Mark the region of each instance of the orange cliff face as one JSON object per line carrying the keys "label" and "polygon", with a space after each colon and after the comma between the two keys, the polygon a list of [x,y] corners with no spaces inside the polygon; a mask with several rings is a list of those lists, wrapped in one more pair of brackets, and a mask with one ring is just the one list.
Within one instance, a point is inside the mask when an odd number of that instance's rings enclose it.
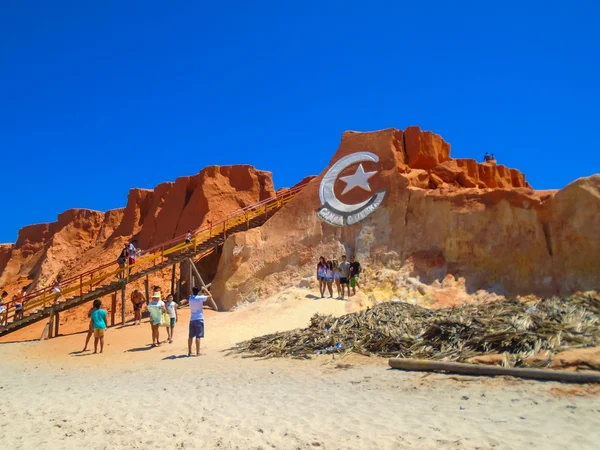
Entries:
{"label": "orange cliff face", "polygon": [[129,194],[126,207],[109,211],[105,213],[83,209],[68,210],[58,216],[58,221],[47,224],[30,225],[20,229],[16,244],[5,244],[0,246],[0,285],[9,292],[9,299],[20,287],[27,286],[29,291],[48,286],[53,283],[58,275],[74,275],[102,264],[115,261],[124,243],[133,238],[138,238],[140,248],[144,249],[181,235],[204,224],[209,220],[218,221],[233,211],[252,204],[274,195],[274,188],[270,172],[261,171],[247,165],[218,167],[214,166],[205,168],[197,175],[179,178],[174,182],[161,183],[154,190],[132,189]]}
{"label": "orange cliff face", "polygon": [[406,130],[388,129],[369,133],[346,132],[328,167],[261,228],[231,236],[225,244],[212,290],[219,307],[228,309],[243,301],[255,301],[275,293],[286,287],[314,284],[315,266],[320,255],[339,261],[342,254],[355,254],[366,269],[366,292],[386,288],[386,298],[403,297],[407,276],[409,283],[426,283],[422,290],[432,286],[449,285],[460,279],[467,294],[483,291],[500,295],[533,294],[545,295],[600,288],[600,176],[578,179],[560,191],[535,192],[520,171],[491,163],[481,163],[468,159],[452,160],[449,145],[438,135],[410,127]]}

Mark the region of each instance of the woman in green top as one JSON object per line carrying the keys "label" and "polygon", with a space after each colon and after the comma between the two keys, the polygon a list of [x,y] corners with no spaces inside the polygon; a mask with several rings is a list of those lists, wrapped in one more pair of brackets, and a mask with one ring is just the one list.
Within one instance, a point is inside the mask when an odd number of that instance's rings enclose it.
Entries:
{"label": "woman in green top", "polygon": [[93,306],[88,312],[88,317],[90,318],[87,336],[86,337],[84,348],[81,352],[86,352],[87,350],[88,345],[91,338],[94,334],[94,323],[92,319],[91,318],[91,314],[96,310]]}
{"label": "woman in green top", "polygon": [[97,351],[98,342],[100,342],[100,353],[104,352],[103,351],[104,343],[104,334],[107,327],[106,324],[107,314],[106,310],[102,309],[102,305],[100,299],[94,301],[93,305],[94,309],[90,316],[93,322],[94,330],[94,355]]}

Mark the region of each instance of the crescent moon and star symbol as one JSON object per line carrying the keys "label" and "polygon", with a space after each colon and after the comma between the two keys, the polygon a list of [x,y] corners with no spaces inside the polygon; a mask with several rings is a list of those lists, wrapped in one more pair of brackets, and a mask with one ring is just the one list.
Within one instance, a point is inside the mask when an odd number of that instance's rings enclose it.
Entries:
{"label": "crescent moon and star symbol", "polygon": [[[365,171],[363,163],[379,163],[379,157],[372,152],[361,151],[345,156],[332,165],[323,178],[320,185],[319,194],[322,205],[317,212],[319,219],[331,225],[338,226],[353,225],[362,221],[372,214],[381,204],[386,194],[385,190],[378,191],[364,201],[352,204],[342,202],[335,193],[335,184],[337,180],[346,184],[340,195],[361,191],[369,193],[372,191],[369,181],[378,171]],[[352,175],[340,176],[343,171],[356,163],[360,163]]]}

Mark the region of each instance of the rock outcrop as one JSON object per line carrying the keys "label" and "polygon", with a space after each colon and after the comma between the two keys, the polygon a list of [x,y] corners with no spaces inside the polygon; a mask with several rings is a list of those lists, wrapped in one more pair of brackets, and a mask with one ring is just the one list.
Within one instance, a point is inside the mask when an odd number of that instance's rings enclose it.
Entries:
{"label": "rock outcrop", "polygon": [[[509,295],[534,293],[542,295],[600,288],[600,179],[600,175],[578,180],[558,192],[535,192],[527,183],[522,172],[492,163],[478,163],[472,159],[450,159],[450,146],[439,136],[410,126],[406,131],[390,129],[367,133],[346,132],[329,166],[287,205],[262,227],[232,236],[225,244],[212,290],[219,305],[227,309],[243,301],[255,301],[288,286],[298,286],[314,276],[316,262],[321,254],[331,260],[345,254],[356,254],[366,268],[411,268],[405,275],[432,286],[453,282],[462,285],[467,293],[484,292]],[[320,187],[325,174],[335,163],[356,152],[369,152],[378,156],[378,162],[362,161],[362,170],[368,178],[368,188],[355,187],[344,194],[344,188],[349,185],[343,178],[359,172],[358,162],[346,167],[339,173],[332,188],[334,197],[352,210],[358,204],[372,202],[374,193],[385,192],[382,203],[365,219],[354,225],[334,226],[320,220],[316,211],[323,207]],[[388,298],[401,295],[399,281],[388,293]],[[333,215],[343,211],[329,205]]]}
{"label": "rock outcrop", "polygon": [[133,189],[129,192],[126,208],[112,210],[105,213],[83,209],[68,210],[58,216],[58,221],[51,223],[26,226],[19,231],[17,243],[0,245],[0,285],[11,293],[24,286],[32,290],[50,285],[58,275],[74,275],[107,262],[115,261],[124,242],[136,237],[142,250],[183,234],[204,224],[209,220],[218,221],[233,211],[252,204],[274,195],[274,188],[270,172],[261,171],[247,165],[218,167],[214,166],[205,168],[197,175],[179,178],[174,182],[162,183],[154,189]]}

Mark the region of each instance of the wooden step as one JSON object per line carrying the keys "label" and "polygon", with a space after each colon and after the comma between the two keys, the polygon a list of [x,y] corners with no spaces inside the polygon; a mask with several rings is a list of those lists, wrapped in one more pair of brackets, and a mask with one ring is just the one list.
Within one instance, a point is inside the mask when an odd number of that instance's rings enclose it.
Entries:
{"label": "wooden step", "polygon": [[[152,266],[137,272],[135,266],[133,266],[131,275],[129,278],[130,282],[137,280],[157,271],[161,270],[186,259],[204,252],[214,247],[222,245],[227,237],[238,232],[262,225],[272,216],[276,210],[272,210],[267,217],[263,216],[257,217],[249,221],[249,228],[247,223],[242,223],[227,231],[227,236],[217,235],[197,246],[196,252],[188,251],[167,256],[163,262]],[[101,297],[120,290],[122,285],[122,281],[112,281],[106,285],[100,285],[81,296],[71,297],[58,303],[58,310],[62,312]],[[0,326],[0,336],[2,336],[49,317],[52,307],[47,305],[47,307],[34,310],[26,315],[23,319],[17,322],[13,322],[4,326]]]}

